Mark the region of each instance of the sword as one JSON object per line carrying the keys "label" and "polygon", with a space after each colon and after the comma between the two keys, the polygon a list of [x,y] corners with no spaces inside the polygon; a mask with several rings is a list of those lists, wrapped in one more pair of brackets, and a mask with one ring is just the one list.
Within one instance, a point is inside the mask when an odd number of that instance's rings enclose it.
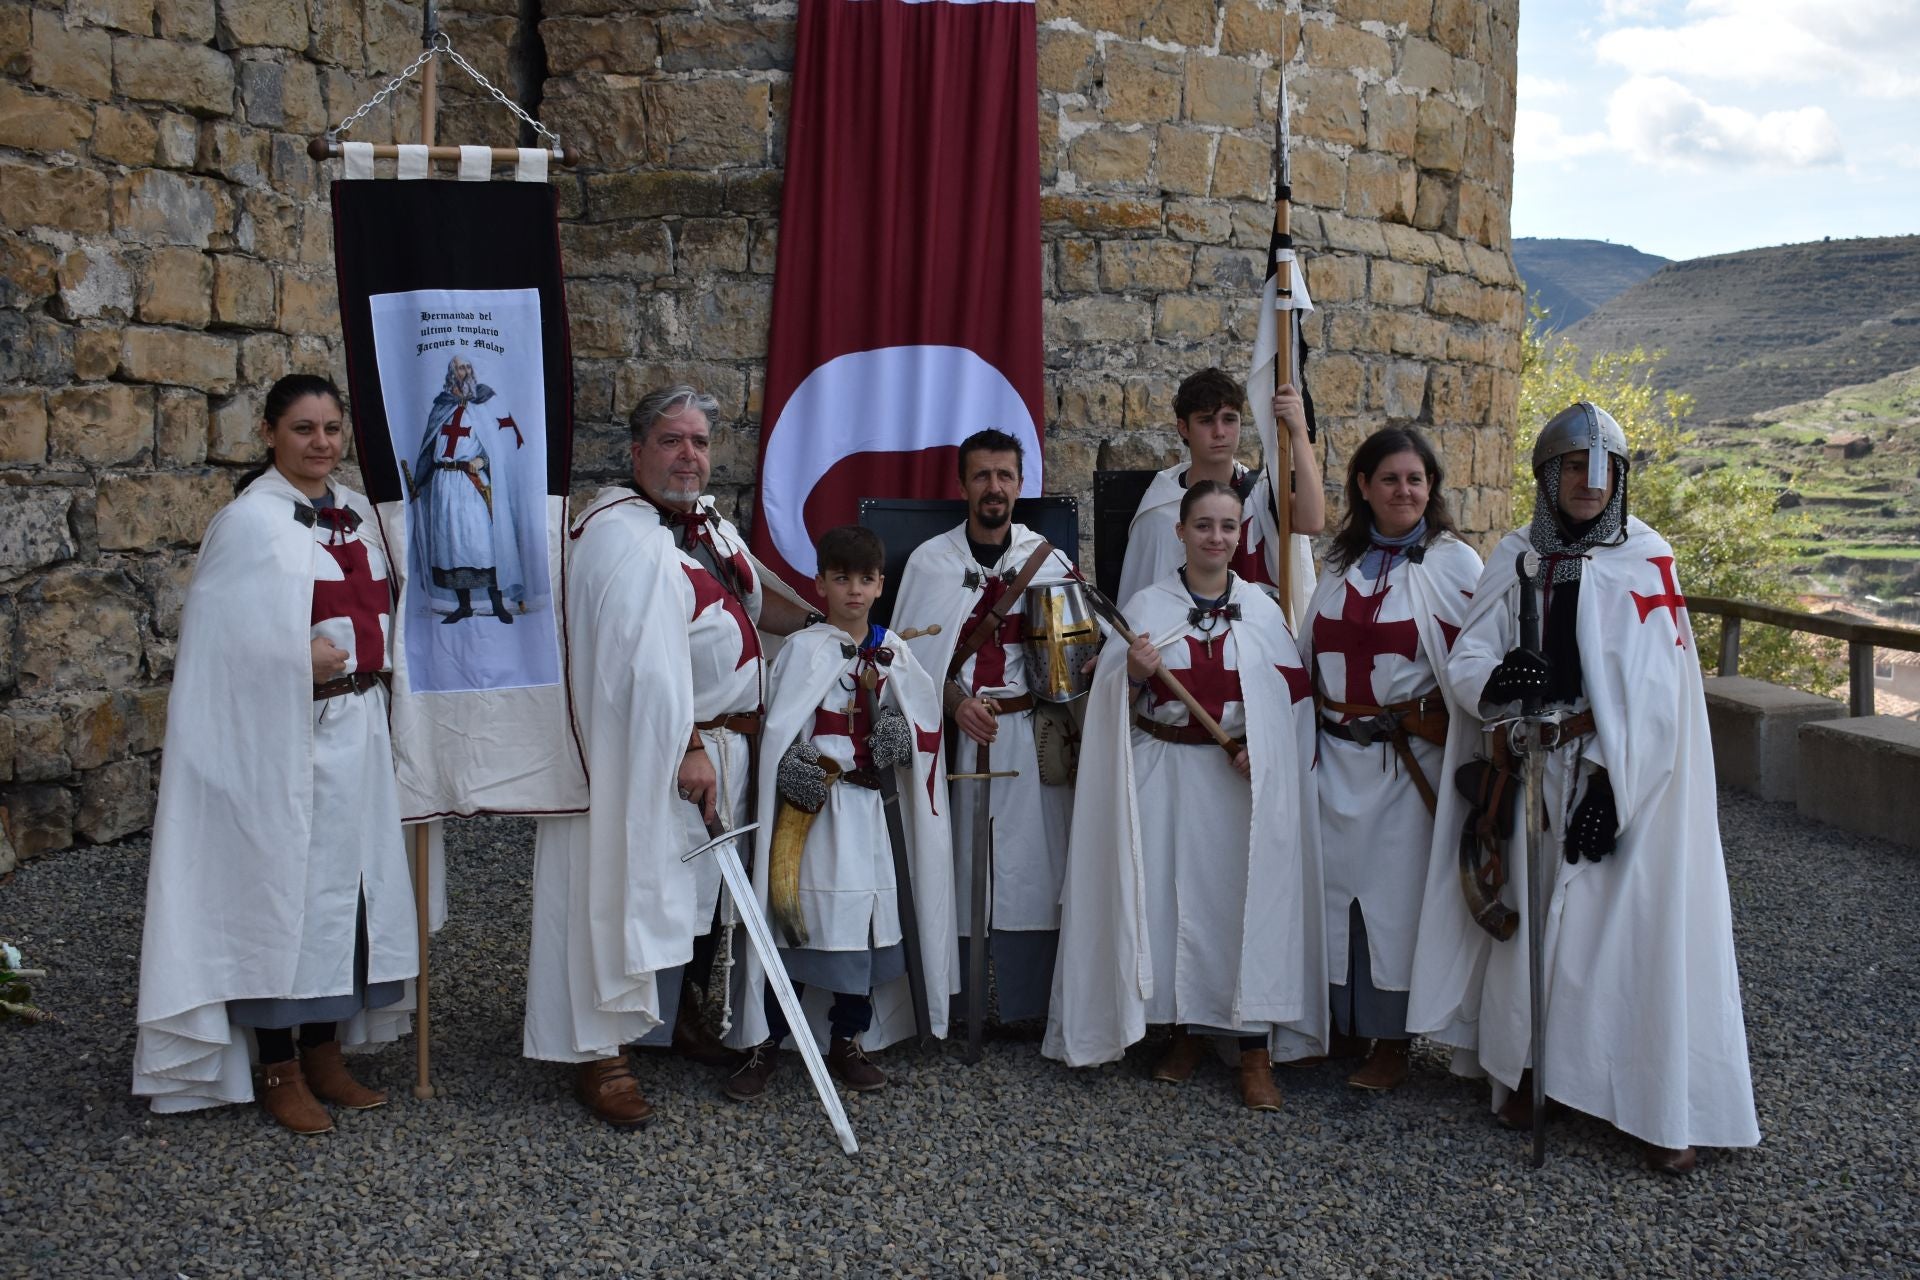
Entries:
{"label": "sword", "polygon": [[713,850],[723,880],[787,1020],[798,1049],[844,1153],[857,1154],[858,1145],[838,1093],[833,1086],[766,921],[762,915],[733,843],[758,827],[757,821],[730,830],[717,818],[708,824],[709,840],[682,856],[683,863]]}
{"label": "sword", "polygon": [[[1552,744],[1546,736],[1550,728],[1557,729],[1559,714],[1544,712],[1542,692],[1532,691],[1522,697],[1522,716],[1509,727],[1510,746],[1525,761],[1523,797],[1526,837],[1528,957],[1528,971],[1531,1037],[1532,1166],[1542,1168],[1545,1158],[1545,1005],[1543,949],[1545,916],[1550,895],[1545,891],[1543,780],[1545,754]],[[1538,553],[1530,549],[1517,556],[1516,568],[1520,589],[1519,614],[1520,648],[1542,656],[1540,611],[1532,579],[1541,564]]]}
{"label": "sword", "polygon": [[970,898],[970,934],[968,988],[968,1040],[965,1062],[976,1065],[981,1059],[986,999],[986,976],[988,937],[988,870],[992,855],[992,821],[990,807],[992,775],[989,744],[979,743],[976,754],[978,777],[970,781],[974,789]]}
{"label": "sword", "polygon": [[[895,768],[877,769],[896,879],[896,898],[901,927],[910,997],[914,1013],[916,1036],[922,1043],[932,1035],[921,942]],[[869,729],[878,722],[875,669],[869,665],[861,674],[859,684]]]}

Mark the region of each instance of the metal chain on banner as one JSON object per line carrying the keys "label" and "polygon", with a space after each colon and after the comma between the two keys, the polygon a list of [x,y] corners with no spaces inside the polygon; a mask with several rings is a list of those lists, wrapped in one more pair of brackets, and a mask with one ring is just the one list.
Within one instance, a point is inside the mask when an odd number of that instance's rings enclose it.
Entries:
{"label": "metal chain on banner", "polygon": [[474,81],[486,90],[516,117],[549,142],[551,151],[559,152],[561,148],[558,136],[532,116],[455,50],[446,32],[436,32],[430,44],[412,63],[377,92],[374,96],[326,133],[329,142],[336,142],[360,120],[390,97],[435,58],[444,53]]}

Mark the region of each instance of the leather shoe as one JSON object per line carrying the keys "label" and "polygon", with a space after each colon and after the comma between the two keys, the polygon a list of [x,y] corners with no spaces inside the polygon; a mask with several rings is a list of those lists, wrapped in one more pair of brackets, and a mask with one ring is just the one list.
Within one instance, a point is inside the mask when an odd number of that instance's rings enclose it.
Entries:
{"label": "leather shoe", "polygon": [[704,999],[695,987],[687,986],[683,991],[671,1041],[672,1050],[680,1056],[705,1066],[732,1066],[738,1062],[739,1055],[728,1048],[715,1033],[706,1015]]}
{"label": "leather shoe", "polygon": [[729,1076],[723,1086],[723,1092],[734,1101],[752,1101],[765,1092],[778,1064],[778,1050],[772,1039],[753,1047],[744,1060]]}
{"label": "leather shoe", "polygon": [[1273,1078],[1271,1063],[1268,1050],[1264,1048],[1242,1050],[1238,1075],[1239,1092],[1245,1106],[1255,1111],[1274,1112],[1281,1110],[1282,1098]]}
{"label": "leather shoe", "polygon": [[1348,1077],[1347,1084],[1356,1089],[1382,1092],[1394,1090],[1407,1079],[1409,1072],[1409,1041],[1402,1039],[1396,1040],[1380,1039],[1375,1042],[1373,1050],[1360,1069]]}
{"label": "leather shoe", "polygon": [[1206,1041],[1202,1038],[1191,1035],[1183,1029],[1175,1028],[1166,1050],[1155,1065],[1151,1075],[1154,1080],[1171,1083],[1183,1083],[1190,1079],[1206,1052]]}
{"label": "leather shoe", "polygon": [[338,1041],[328,1041],[319,1045],[301,1049],[300,1057],[301,1069],[311,1091],[318,1099],[349,1109],[362,1110],[380,1107],[388,1101],[388,1092],[363,1086],[349,1073]]}
{"label": "leather shoe", "polygon": [[1683,1176],[1694,1172],[1697,1162],[1697,1152],[1693,1146],[1675,1149],[1645,1144],[1645,1158],[1648,1169],[1654,1172],[1678,1176]]}
{"label": "leather shoe", "polygon": [[582,1063],[577,1069],[576,1094],[583,1105],[616,1128],[634,1128],[652,1119],[654,1108],[640,1093],[628,1059],[622,1054],[611,1058]]}
{"label": "leather shoe", "polygon": [[887,1076],[868,1059],[856,1040],[835,1038],[831,1042],[826,1062],[830,1075],[856,1092],[866,1092],[881,1089],[889,1082]]}
{"label": "leather shoe", "polygon": [[260,1100],[264,1110],[282,1127],[297,1134],[312,1135],[331,1131],[334,1126],[330,1115],[310,1090],[297,1059],[260,1066],[261,1082]]}

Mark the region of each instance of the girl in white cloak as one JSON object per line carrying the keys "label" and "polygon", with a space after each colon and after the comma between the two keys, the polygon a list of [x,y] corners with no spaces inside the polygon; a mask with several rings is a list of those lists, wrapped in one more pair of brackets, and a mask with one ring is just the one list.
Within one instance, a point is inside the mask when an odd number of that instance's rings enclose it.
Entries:
{"label": "girl in white cloak", "polygon": [[378,1107],[387,1095],[359,1084],[344,1066],[340,1044],[393,1039],[405,1029],[416,968],[414,916],[388,732],[385,683],[391,602],[387,560],[370,532],[373,516],[364,497],[330,481],[346,444],[340,392],[325,378],[296,374],[278,381],[266,396],[262,429],[271,459],[208,527],[184,605],[153,835],[143,942],[133,1089],[163,1113],[251,1100],[247,1031],[258,1046],[263,1106],[280,1125],[303,1134],[332,1129],[325,1102],[352,1109]]}
{"label": "girl in white cloak", "polygon": [[[1239,1091],[1247,1107],[1270,1112],[1281,1104],[1270,1068],[1272,1051],[1289,1058],[1324,1051],[1328,1011],[1318,824],[1306,778],[1313,751],[1312,709],[1306,674],[1279,608],[1264,592],[1230,573],[1242,512],[1239,498],[1218,482],[1202,481],[1186,490],[1178,529],[1187,565],[1134,595],[1123,609],[1138,637],[1132,647],[1113,637],[1100,655],[1089,703],[1062,909],[1060,954],[1043,1053],[1077,1067],[1115,1060],[1154,1023],[1174,1024],[1173,1042],[1155,1069],[1156,1078],[1176,1083],[1190,1077],[1205,1053],[1205,1036],[1230,1036],[1239,1042]],[[1238,745],[1229,757],[1157,676],[1172,671]]]}
{"label": "girl in white cloak", "polygon": [[1299,643],[1312,668],[1320,711],[1317,786],[1326,892],[1326,933],[1332,1001],[1331,1053],[1338,1057],[1369,1055],[1348,1080],[1350,1087],[1382,1091],[1396,1088],[1408,1075],[1407,997],[1438,789],[1450,704],[1440,677],[1482,567],[1479,556],[1457,537],[1441,490],[1443,471],[1429,443],[1416,431],[1389,427],[1373,433],[1353,454],[1347,471],[1346,515],[1306,614]]}

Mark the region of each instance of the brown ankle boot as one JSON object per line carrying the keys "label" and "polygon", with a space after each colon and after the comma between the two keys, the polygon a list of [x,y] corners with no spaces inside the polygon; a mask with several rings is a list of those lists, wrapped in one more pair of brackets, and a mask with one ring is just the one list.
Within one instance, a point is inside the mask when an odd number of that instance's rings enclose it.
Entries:
{"label": "brown ankle boot", "polygon": [[826,1062],[830,1075],[856,1092],[874,1091],[884,1087],[888,1081],[887,1076],[867,1058],[855,1039],[835,1039],[831,1041]]}
{"label": "brown ankle boot", "polygon": [[741,1056],[728,1048],[714,1031],[706,1013],[704,1000],[698,989],[690,986],[683,991],[671,1039],[671,1048],[678,1055],[705,1066],[735,1066]]}
{"label": "brown ankle boot", "polygon": [[1380,1039],[1376,1041],[1372,1052],[1358,1071],[1348,1077],[1347,1084],[1356,1089],[1385,1092],[1393,1090],[1405,1081],[1409,1073],[1409,1041]]}
{"label": "brown ankle boot", "polygon": [[1647,1167],[1652,1171],[1677,1176],[1684,1176],[1693,1172],[1697,1164],[1697,1150],[1691,1146],[1675,1149],[1661,1147],[1645,1143],[1644,1150]]}
{"label": "brown ankle boot", "polygon": [[360,1110],[376,1108],[388,1102],[388,1092],[363,1086],[348,1071],[340,1045],[337,1041],[329,1041],[300,1051],[300,1061],[302,1072],[312,1093],[324,1101],[349,1109]]}
{"label": "brown ankle boot", "polygon": [[1281,1095],[1274,1081],[1269,1053],[1265,1048],[1242,1050],[1238,1076],[1240,1094],[1244,1104],[1250,1109],[1269,1112],[1281,1110]]}
{"label": "brown ankle boot", "polygon": [[297,1134],[310,1135],[330,1132],[334,1127],[330,1115],[308,1087],[298,1059],[290,1059],[284,1062],[260,1065],[261,1081],[260,1101],[267,1113],[282,1127]]}
{"label": "brown ankle boot", "polygon": [[576,1096],[590,1110],[616,1128],[633,1128],[645,1123],[653,1116],[653,1106],[640,1094],[627,1057],[623,1054],[614,1057],[580,1064],[576,1079]]}
{"label": "brown ankle boot", "polygon": [[1183,1029],[1175,1028],[1166,1050],[1153,1069],[1152,1076],[1153,1080],[1174,1083],[1183,1083],[1190,1079],[1205,1054],[1207,1046],[1204,1038],[1193,1036]]}

